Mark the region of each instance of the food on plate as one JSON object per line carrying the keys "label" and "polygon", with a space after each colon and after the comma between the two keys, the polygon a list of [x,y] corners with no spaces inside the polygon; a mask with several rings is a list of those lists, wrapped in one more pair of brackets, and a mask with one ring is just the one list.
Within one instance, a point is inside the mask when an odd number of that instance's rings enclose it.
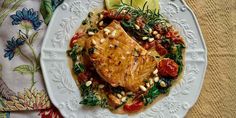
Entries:
{"label": "food on plate", "polygon": [[[184,56],[185,44],[183,39],[177,30],[172,26],[168,20],[155,10],[148,9],[146,2],[142,8],[137,8],[130,5],[126,2],[125,3],[115,1],[107,3],[108,0],[105,3],[110,5],[107,9],[99,10],[96,12],[89,12],[88,17],[84,20],[78,30],[72,38],[69,46],[68,55],[72,63],[72,70],[81,91],[82,101],[79,103],[88,106],[99,106],[110,109],[112,111],[118,113],[134,113],[145,109],[157,100],[158,96],[168,94],[169,88],[180,80],[184,64]],[[110,8],[111,4],[116,4],[111,7]],[[141,4],[136,1],[136,4]]]}
{"label": "food on plate", "polygon": [[[139,90],[139,86],[144,86],[146,81],[151,77],[151,73],[155,70],[156,66],[156,62],[153,56],[147,54],[147,50],[146,50],[130,37],[123,29],[118,21],[114,21],[102,30],[98,32],[93,36],[87,39],[87,43],[84,50],[93,50],[93,52],[89,54],[90,60],[93,64],[96,70],[101,77],[112,86],[115,87],[121,86],[130,91],[135,92]],[[108,30],[111,33],[107,33]]]}

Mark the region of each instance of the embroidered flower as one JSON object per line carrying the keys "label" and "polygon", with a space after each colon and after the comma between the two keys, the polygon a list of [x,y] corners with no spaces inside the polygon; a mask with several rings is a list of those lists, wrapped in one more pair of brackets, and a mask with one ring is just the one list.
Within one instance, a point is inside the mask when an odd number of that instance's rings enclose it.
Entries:
{"label": "embroidered flower", "polygon": [[16,48],[17,48],[22,45],[24,44],[24,40],[19,39],[21,38],[15,39],[15,37],[12,37],[12,39],[8,41],[7,42],[6,49],[4,49],[5,55],[4,53],[4,57],[9,59],[10,61],[14,56],[15,52]]}
{"label": "embroidered flower", "polygon": [[13,25],[19,25],[19,24],[25,28],[27,29],[32,28],[35,30],[36,30],[41,26],[42,22],[43,21],[39,19],[39,17],[38,12],[34,11],[32,8],[28,10],[27,8],[23,8],[22,10],[19,10],[15,12],[17,13],[10,16],[13,19],[12,24]]}

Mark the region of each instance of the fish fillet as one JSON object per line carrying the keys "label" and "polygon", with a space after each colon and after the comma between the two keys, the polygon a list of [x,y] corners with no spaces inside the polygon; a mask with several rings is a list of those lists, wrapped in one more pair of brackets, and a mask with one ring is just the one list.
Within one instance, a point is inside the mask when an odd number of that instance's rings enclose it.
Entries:
{"label": "fish fillet", "polygon": [[149,79],[156,67],[156,62],[154,57],[147,54],[147,51],[142,47],[128,35],[117,21],[113,21],[112,23],[105,28],[94,35],[90,37],[86,40],[86,45],[85,47],[89,55],[90,59],[99,75],[106,81],[114,87],[121,86],[128,90],[135,92],[139,91],[139,86],[145,84],[144,81]]}

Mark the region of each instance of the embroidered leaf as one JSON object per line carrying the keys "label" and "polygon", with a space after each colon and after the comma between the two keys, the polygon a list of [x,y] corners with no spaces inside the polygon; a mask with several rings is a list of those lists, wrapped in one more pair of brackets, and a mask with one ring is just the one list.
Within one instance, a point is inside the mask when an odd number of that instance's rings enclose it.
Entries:
{"label": "embroidered leaf", "polygon": [[2,8],[6,8],[13,2],[17,0],[4,0],[3,5],[2,3]]}
{"label": "embroidered leaf", "polygon": [[12,12],[16,10],[22,3],[26,1],[27,0],[18,0],[9,10],[4,13],[0,15],[0,26],[1,26],[6,17]]}
{"label": "embroidered leaf", "polygon": [[1,112],[0,114],[0,118],[10,118],[10,112]]}
{"label": "embroidered leaf", "polygon": [[1,6],[0,11],[2,14],[9,6],[9,5],[16,1],[17,0],[4,0],[4,1]]}
{"label": "embroidered leaf", "polygon": [[36,40],[34,39],[37,39],[38,35],[38,32],[34,32],[31,36],[30,34],[29,41],[29,43],[32,44],[34,44],[32,43]]}
{"label": "embroidered leaf", "polygon": [[2,64],[0,64],[0,79],[2,76]]}
{"label": "embroidered leaf", "polygon": [[42,0],[41,3],[40,7],[40,11],[44,19],[45,24],[49,25],[48,24],[51,18],[53,13],[57,6],[58,6],[62,3],[63,3],[64,0]]}
{"label": "embroidered leaf", "polygon": [[51,4],[52,4],[51,0],[42,0],[41,3],[40,7],[40,11],[44,19],[45,24],[48,24],[52,16],[53,12],[53,10]]}
{"label": "embroidered leaf", "polygon": [[21,65],[15,68],[14,69],[13,71],[20,72],[18,73],[25,74],[30,74],[34,72],[33,67],[32,67],[29,65]]}

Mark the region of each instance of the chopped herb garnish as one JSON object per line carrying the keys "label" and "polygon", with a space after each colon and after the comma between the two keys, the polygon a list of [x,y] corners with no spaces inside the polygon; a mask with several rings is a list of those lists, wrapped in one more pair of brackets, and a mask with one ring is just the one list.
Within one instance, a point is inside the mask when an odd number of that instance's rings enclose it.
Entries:
{"label": "chopped herb garnish", "polygon": [[99,30],[96,28],[90,28],[86,31],[88,32],[92,32],[97,33]]}
{"label": "chopped herb garnish", "polygon": [[116,93],[120,93],[125,90],[121,87],[113,87],[111,88],[112,92]]}
{"label": "chopped herb garnish", "polygon": [[86,25],[88,22],[88,20],[86,19],[82,21],[82,25]]}
{"label": "chopped herb garnish", "polygon": [[89,12],[88,15],[89,18],[91,18],[94,13],[93,12]]}
{"label": "chopped herb garnish", "polygon": [[144,79],[143,82],[147,83],[150,82],[146,79]]}
{"label": "chopped herb garnish", "polygon": [[68,50],[68,55],[71,57],[73,62],[75,62],[77,60],[77,56],[79,52],[78,53],[78,48],[79,46],[78,45],[74,45],[72,49],[69,51]]}
{"label": "chopped herb garnish", "polygon": [[[121,14],[123,10],[127,11],[126,14],[128,14],[132,16],[130,20],[123,19],[121,22],[122,27],[124,27],[124,29],[132,31],[131,33],[135,35],[134,36],[140,37],[145,36],[149,34],[149,28],[153,28],[154,26],[158,24],[163,24],[160,26],[163,26],[163,29],[167,29],[169,22],[166,18],[159,13],[159,10],[157,13],[156,10],[153,11],[147,8],[149,7],[145,5],[148,3],[145,3],[142,9],[140,8],[135,8],[132,6],[122,2],[122,3],[118,5],[115,5],[113,6],[117,8],[117,16]],[[138,17],[139,18],[143,19],[145,26],[144,24],[144,28],[138,29],[135,28],[136,22]]]}
{"label": "chopped herb garnish", "polygon": [[94,53],[96,49],[97,48],[93,47],[88,49],[88,54],[90,55],[94,54]]}
{"label": "chopped herb garnish", "polygon": [[74,64],[73,69],[76,74],[78,74],[85,71],[85,68],[83,64],[79,63],[78,64]]}
{"label": "chopped herb garnish", "polygon": [[72,47],[72,49],[67,51],[68,56],[70,56],[71,57],[73,62],[76,62],[77,61],[77,57],[79,54],[83,54],[84,50],[83,52],[84,48],[76,44]]}

